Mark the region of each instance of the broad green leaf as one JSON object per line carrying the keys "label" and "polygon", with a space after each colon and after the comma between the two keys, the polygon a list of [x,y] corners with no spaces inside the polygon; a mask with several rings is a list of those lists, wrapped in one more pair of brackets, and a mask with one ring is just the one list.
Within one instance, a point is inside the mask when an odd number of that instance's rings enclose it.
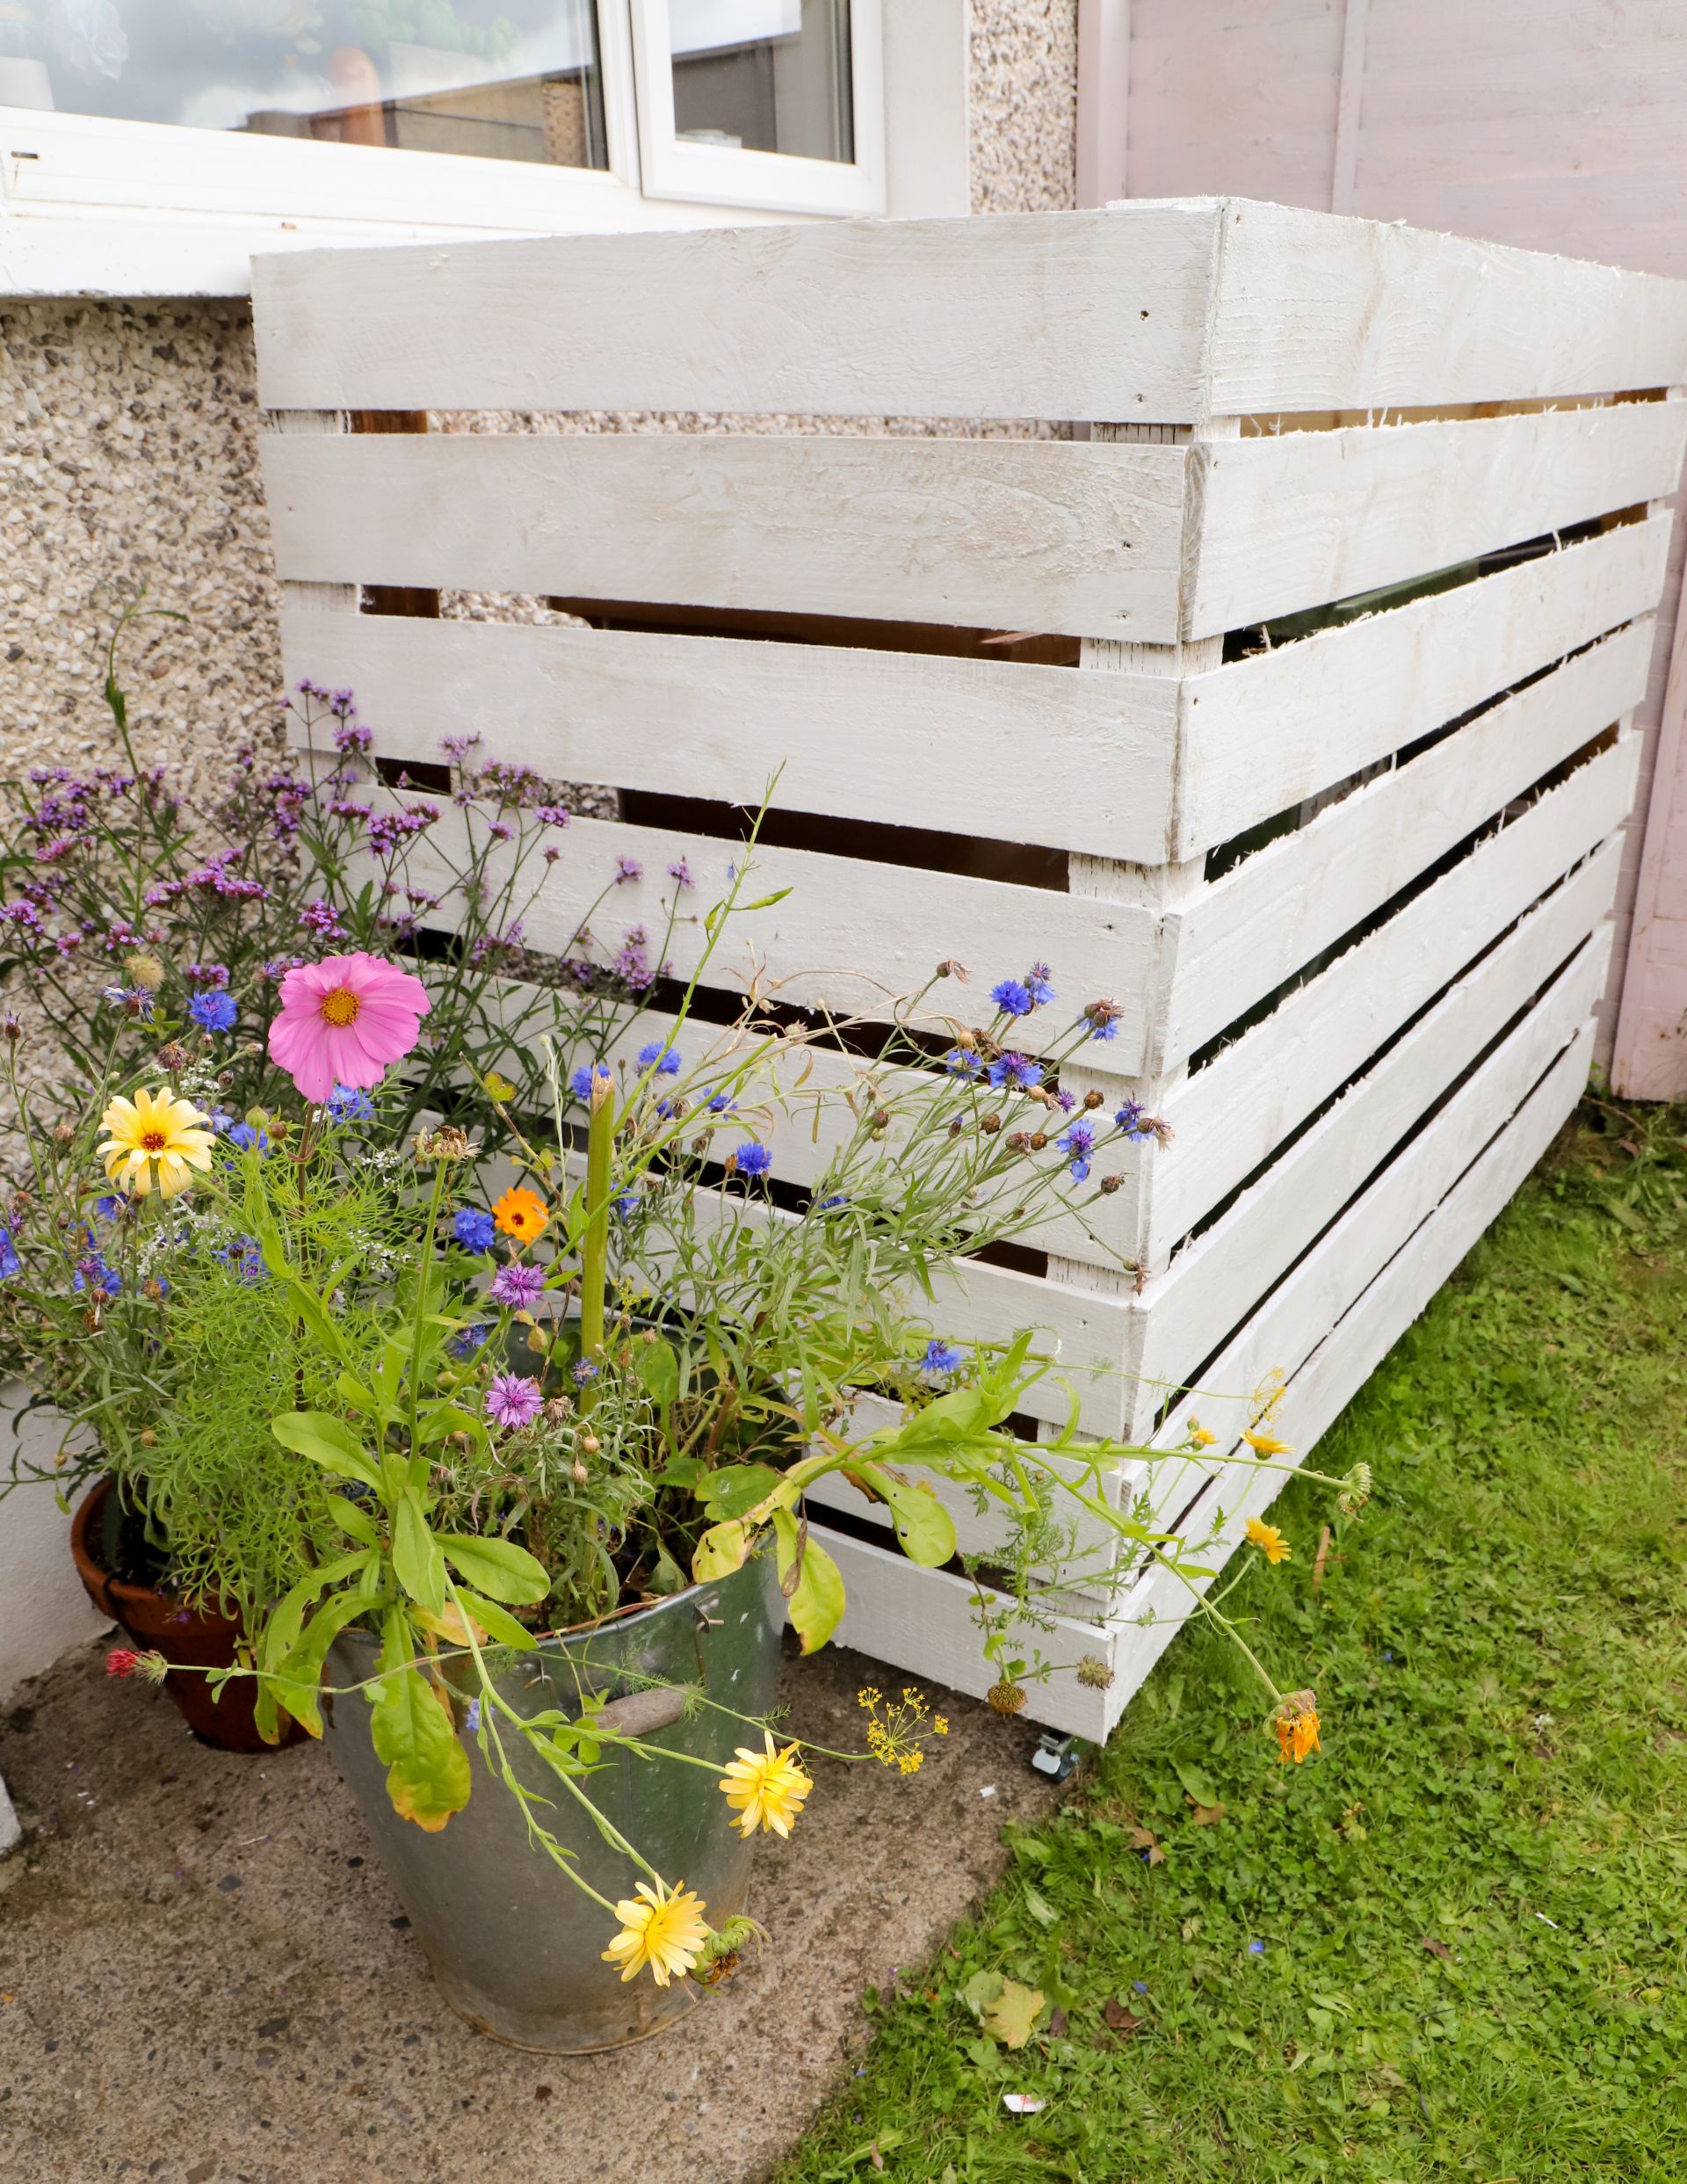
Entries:
{"label": "broad green leaf", "polygon": [[320,1411],[285,1413],[272,1421],[272,1433],[283,1446],[305,1456],[337,1476],[352,1478],[378,1491],[382,1484],[378,1465],[341,1419]]}
{"label": "broad green leaf", "polygon": [[936,1568],[948,1562],[956,1553],[956,1535],[952,1520],[928,1484],[910,1482],[878,1463],[860,1463],[855,1467],[890,1507],[898,1540],[909,1559],[922,1566]]}
{"label": "broad green leaf", "polygon": [[380,1545],[380,1535],[375,1520],[368,1510],[343,1494],[329,1496],[329,1507],[336,1522],[351,1536],[371,1549]]}
{"label": "broad green leaf", "polygon": [[843,1579],[836,1564],[787,1509],[776,1509],[772,1513],[781,1588],[786,1597],[788,1615],[805,1654],[816,1651],[827,1643],[841,1622],[846,1603]]}
{"label": "broad green leaf", "polygon": [[480,1592],[507,1603],[530,1605],[544,1600],[550,1589],[550,1578],[543,1564],[526,1550],[509,1540],[467,1535],[438,1535],[437,1542],[455,1570]]}
{"label": "broad green leaf", "polygon": [[1000,1995],[983,2007],[981,2020],[986,2030],[1003,2046],[1012,2050],[1026,2045],[1044,2007],[1045,1997],[1041,1991],[1024,1985],[1010,1978],[1003,1977]]}
{"label": "broad green leaf", "polygon": [[381,1405],[376,1395],[349,1372],[342,1372],[337,1378],[337,1390],[348,1404],[365,1415],[374,1417],[380,1413]]}
{"label": "broad green leaf", "polygon": [[742,1565],[749,1547],[749,1535],[742,1522],[733,1520],[714,1525],[703,1534],[693,1554],[692,1578],[697,1583],[707,1582],[730,1575]]}
{"label": "broad green leaf", "polygon": [[706,1473],[697,1480],[693,1491],[713,1518],[728,1519],[742,1517],[766,1498],[779,1484],[783,1475],[766,1464],[752,1463],[728,1466]]}
{"label": "broad green leaf", "polygon": [[666,1409],[677,1397],[679,1376],[678,1359],[671,1345],[663,1339],[649,1345],[641,1343],[634,1347],[635,1366],[640,1382],[660,1408]]}
{"label": "broad green leaf", "polygon": [[477,1442],[486,1440],[486,1430],[482,1421],[453,1404],[440,1404],[424,1412],[418,1422],[419,1436],[423,1442],[430,1445],[444,1439],[453,1433],[462,1432]]}
{"label": "broad green leaf", "polygon": [[376,1687],[370,1726],[376,1755],[388,1766],[387,1786],[395,1812],[430,1832],[438,1832],[467,1802],[471,1787],[470,1767],[448,1705],[439,1690],[416,1665],[403,1611],[395,1609],[385,1619],[380,1665],[383,1672]]}
{"label": "broad green leaf", "polygon": [[456,1599],[474,1622],[484,1629],[493,1642],[523,1651],[534,1651],[539,1643],[536,1636],[510,1614],[505,1608],[466,1587],[456,1588]]}
{"label": "broad green leaf", "polygon": [[363,1612],[364,1603],[356,1593],[341,1594],[327,1601],[313,1616],[299,1641],[275,1672],[273,1687],[279,1704],[314,1737],[321,1737],[320,1685],[327,1652],[341,1629]]}
{"label": "broad green leaf", "polygon": [[445,1564],[438,1542],[430,1528],[418,1499],[409,1490],[399,1496],[393,1509],[393,1567],[400,1585],[411,1599],[437,1614],[445,1606]]}

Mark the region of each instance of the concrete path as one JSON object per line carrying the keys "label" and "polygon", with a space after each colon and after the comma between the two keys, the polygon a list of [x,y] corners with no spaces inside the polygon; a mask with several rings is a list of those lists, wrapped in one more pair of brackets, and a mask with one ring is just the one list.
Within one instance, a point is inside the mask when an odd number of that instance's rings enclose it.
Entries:
{"label": "concrete path", "polygon": [[[443,2006],[336,1771],[314,1745],[250,1760],[204,1750],[163,1697],[104,1678],[102,1646],[82,1647],[21,1693],[17,1712],[0,1724],[0,1765],[28,1835],[0,1875],[0,2174],[80,2184],[693,2184],[758,2180],[800,2135],[866,2039],[861,1991],[919,1963],[1002,1866],[1002,1824],[1046,1810],[1052,1793],[1027,1765],[1036,1733],[962,1701],[946,1701],[953,1731],[917,1777],[905,1781],[874,1766],[816,1762],[816,1791],[790,1843],[759,1851],[753,1908],[773,1938],[729,1987],[662,2038],[607,2057],[569,2060],[514,2051],[474,2034]],[[862,1749],[857,1687],[901,1680],[854,1655],[786,1663],[785,1698],[796,1724],[822,1742]]]}

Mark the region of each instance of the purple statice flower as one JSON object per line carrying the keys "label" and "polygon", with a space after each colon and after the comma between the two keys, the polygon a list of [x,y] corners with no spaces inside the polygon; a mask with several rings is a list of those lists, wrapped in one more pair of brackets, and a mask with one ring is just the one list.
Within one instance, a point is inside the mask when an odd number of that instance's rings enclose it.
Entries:
{"label": "purple statice flower", "polygon": [[658,1041],[648,1043],[638,1051],[637,1064],[641,1072],[654,1069],[658,1077],[677,1076],[682,1068],[682,1058],[673,1048]]}
{"label": "purple statice flower", "polygon": [[576,1386],[583,1386],[598,1377],[599,1368],[597,1364],[584,1360],[576,1359],[570,1368],[571,1376]]}
{"label": "purple statice flower", "polygon": [[205,990],[226,990],[230,984],[230,972],[228,966],[220,962],[199,963],[194,962],[183,966],[183,976],[185,983],[195,989]]}
{"label": "purple statice flower", "polygon": [[606,1064],[600,1061],[590,1064],[583,1064],[572,1072],[568,1080],[570,1091],[576,1098],[583,1102],[590,1102],[594,1075],[600,1080],[608,1081],[612,1077],[612,1072]]}
{"label": "purple statice flower", "polygon": [[337,1083],[324,1105],[326,1113],[337,1124],[373,1120],[376,1112],[373,1103],[362,1089]]}
{"label": "purple statice flower", "polygon": [[1034,1089],[1041,1084],[1042,1071],[1039,1064],[1017,1053],[1004,1051],[988,1068],[988,1081],[994,1088]]}
{"label": "purple statice flower", "polygon": [[1057,998],[1050,982],[1051,976],[1049,965],[1038,961],[1032,966],[1024,982],[1034,1005],[1039,1006],[1051,1005]]}
{"label": "purple statice flower", "polygon": [[1016,1018],[1028,1015],[1037,1005],[1027,985],[1019,980],[1009,978],[1000,982],[991,990],[991,998],[1002,1013]]}
{"label": "purple statice flower", "polygon": [[649,963],[648,934],[645,926],[636,925],[625,931],[621,947],[612,960],[611,971],[635,990],[642,990],[654,983],[655,976]]}
{"label": "purple statice flower", "polygon": [[228,992],[214,990],[194,994],[188,1005],[188,1014],[194,1024],[207,1033],[225,1034],[234,1029],[237,1014],[235,1003]]}
{"label": "purple statice flower", "polygon": [[1096,1136],[1093,1125],[1081,1119],[1070,1126],[1057,1142],[1058,1149],[1069,1158],[1071,1176],[1078,1182],[1085,1181],[1090,1174]]}
{"label": "purple statice flower", "polygon": [[450,1339],[447,1347],[453,1356],[464,1360],[473,1357],[482,1346],[492,1331],[491,1324],[486,1323],[472,1323],[462,1327]]}
{"label": "purple statice flower", "polygon": [[983,1074],[985,1066],[981,1060],[974,1052],[954,1047],[945,1057],[945,1067],[952,1075],[976,1077]]}
{"label": "purple statice flower", "polygon": [[366,753],[371,749],[373,738],[372,729],[345,718],[336,728],[332,736],[336,749],[343,755]]}
{"label": "purple statice flower", "polygon": [[485,1412],[496,1425],[516,1431],[531,1424],[542,1408],[542,1397],[538,1381],[531,1377],[507,1373],[496,1375],[484,1399]]}
{"label": "purple statice flower", "polygon": [[619,885],[640,881],[642,877],[642,866],[636,859],[620,853],[617,857],[613,884]]}
{"label": "purple statice flower", "polygon": [[1116,1039],[1121,1011],[1114,1001],[1104,998],[1088,1004],[1081,1013],[1088,1027],[1088,1035],[1100,1041],[1111,1041]]}
{"label": "purple statice flower", "polygon": [[319,940],[337,942],[346,940],[347,936],[333,907],[324,901],[318,900],[307,904],[299,915],[299,923]]}
{"label": "purple statice flower", "polygon": [[0,1228],[0,1279],[8,1279],[21,1272],[21,1263],[10,1230]]}
{"label": "purple statice flower", "polygon": [[554,803],[543,803],[535,807],[534,816],[542,824],[560,830],[566,829],[571,823],[571,815],[566,808]]}
{"label": "purple statice flower", "polygon": [[921,1374],[935,1377],[945,1376],[956,1371],[964,1362],[963,1353],[954,1346],[935,1338],[929,1342],[917,1368]]}
{"label": "purple statice flower", "polygon": [[521,1262],[512,1262],[502,1267],[492,1283],[489,1293],[491,1301],[516,1310],[530,1310],[544,1292],[545,1277],[542,1270]]}
{"label": "purple statice flower", "polygon": [[681,889],[691,889],[695,883],[687,860],[683,856],[668,864],[664,870]]}
{"label": "purple statice flower", "polygon": [[83,944],[83,936],[77,933],[65,932],[55,937],[54,946],[61,958],[67,958],[76,953]]}
{"label": "purple statice flower", "polygon": [[770,1149],[752,1140],[741,1144],[731,1157],[739,1173],[750,1178],[765,1176],[770,1171],[772,1164]]}
{"label": "purple statice flower", "polygon": [[457,1212],[453,1222],[453,1237],[458,1244],[472,1252],[483,1253],[493,1249],[496,1239],[496,1226],[491,1214],[478,1208],[465,1208]]}
{"label": "purple statice flower", "polygon": [[506,843],[513,838],[513,830],[507,822],[495,819],[488,823],[488,832],[490,838],[500,843]]}

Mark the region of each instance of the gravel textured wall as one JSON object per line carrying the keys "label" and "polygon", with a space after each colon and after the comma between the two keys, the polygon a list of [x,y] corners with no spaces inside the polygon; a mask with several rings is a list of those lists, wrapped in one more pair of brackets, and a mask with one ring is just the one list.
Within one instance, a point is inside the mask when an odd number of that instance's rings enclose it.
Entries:
{"label": "gravel textured wall", "polygon": [[970,78],[972,204],[974,212],[1011,212],[1070,208],[1075,202],[1077,0],[973,0]]}

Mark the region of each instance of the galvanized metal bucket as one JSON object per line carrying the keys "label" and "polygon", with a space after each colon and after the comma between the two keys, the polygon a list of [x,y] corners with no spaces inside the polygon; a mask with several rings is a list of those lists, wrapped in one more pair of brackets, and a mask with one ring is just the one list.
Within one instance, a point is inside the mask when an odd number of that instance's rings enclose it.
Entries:
{"label": "galvanized metal bucket", "polygon": [[[517,2046],[557,2053],[588,2052],[646,2038],[686,2013],[699,1998],[688,1981],[659,1989],[647,1970],[627,1983],[601,1955],[615,1931],[612,1919],[530,1842],[519,1803],[481,1760],[472,1734],[461,1730],[475,1777],[468,1806],[434,1834],[394,1814],[362,1698],[349,1694],[324,1703],[325,1742],[351,1792],[448,2004],[477,2029]],[[578,1719],[582,1692],[599,1693],[634,1715],[626,1726],[648,1743],[724,1764],[737,1745],[759,1741],[739,1716],[764,1715],[774,1696],[784,1609],[771,1553],[735,1573],[590,1631],[545,1642],[537,1655],[512,1656],[496,1687],[510,1703],[529,1716],[556,1708]],[[583,1786],[599,1810],[670,1883],[697,1890],[713,1926],[745,1908],[752,1847],[741,1839],[712,1772],[608,1751]],[[522,1784],[548,1803],[540,1818],[573,1850],[580,1876],[612,1901],[631,1895],[641,1873],[603,1840],[589,1818],[521,1739],[505,1737],[505,1746]],[[376,1639],[358,1630],[340,1637],[329,1656],[328,1683],[350,1686],[375,1672]],[[666,1687],[698,1686],[712,1704],[677,1721],[677,1701],[652,1689],[651,1679]],[[453,1677],[467,1698],[471,1688],[460,1664]]]}

